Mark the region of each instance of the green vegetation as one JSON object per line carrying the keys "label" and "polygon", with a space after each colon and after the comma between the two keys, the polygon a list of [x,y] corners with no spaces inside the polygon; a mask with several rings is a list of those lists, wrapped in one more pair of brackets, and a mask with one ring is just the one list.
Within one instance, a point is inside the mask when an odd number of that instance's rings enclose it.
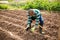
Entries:
{"label": "green vegetation", "polygon": [[7,4],[0,4],[0,9],[10,9],[8,10],[12,9],[10,10],[16,9],[18,8]]}
{"label": "green vegetation", "polygon": [[60,3],[56,1],[51,2],[47,0],[34,0],[34,2],[30,2],[28,1],[25,5],[24,7],[23,5],[23,9],[29,9],[33,8],[42,10],[55,11],[60,11]]}
{"label": "green vegetation", "polygon": [[8,5],[6,4],[0,4],[0,9],[8,9]]}
{"label": "green vegetation", "polygon": [[27,9],[25,10],[30,9],[38,9],[42,10],[55,11],[60,11],[60,2],[56,1],[52,1],[44,0],[34,0],[32,1],[27,1],[26,3],[22,2],[24,3],[20,2],[13,2],[9,4],[0,4],[0,9]]}

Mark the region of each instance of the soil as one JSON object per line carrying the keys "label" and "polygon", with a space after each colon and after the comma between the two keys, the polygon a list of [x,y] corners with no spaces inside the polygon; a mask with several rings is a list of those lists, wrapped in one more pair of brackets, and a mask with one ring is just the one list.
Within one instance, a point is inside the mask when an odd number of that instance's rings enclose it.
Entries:
{"label": "soil", "polygon": [[33,32],[33,33],[29,31],[25,31],[25,29],[27,22],[27,11],[25,10],[0,10],[0,40],[57,40],[58,36],[58,31],[60,24],[60,13],[56,12],[50,12],[52,13],[45,11],[41,11],[42,15],[44,19],[44,27],[46,27],[45,34],[40,34],[38,29],[40,28],[37,28],[37,31]]}

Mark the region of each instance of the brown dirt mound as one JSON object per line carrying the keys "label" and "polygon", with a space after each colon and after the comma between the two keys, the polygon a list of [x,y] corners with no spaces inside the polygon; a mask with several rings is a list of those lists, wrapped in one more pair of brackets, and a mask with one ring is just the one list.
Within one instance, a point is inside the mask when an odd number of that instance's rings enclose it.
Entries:
{"label": "brown dirt mound", "polygon": [[44,18],[44,27],[48,27],[47,28],[46,32],[45,30],[46,34],[42,35],[38,32],[36,31],[33,33],[32,34],[29,30],[28,32],[23,29],[26,27],[27,18],[26,14],[27,16],[27,11],[25,10],[0,10],[0,40],[57,40],[58,36],[58,32],[57,34],[58,30],[58,29],[60,25],[59,26],[60,22],[60,17],[59,19],[60,15],[60,14],[56,13],[50,13],[46,11],[41,11],[42,15]]}

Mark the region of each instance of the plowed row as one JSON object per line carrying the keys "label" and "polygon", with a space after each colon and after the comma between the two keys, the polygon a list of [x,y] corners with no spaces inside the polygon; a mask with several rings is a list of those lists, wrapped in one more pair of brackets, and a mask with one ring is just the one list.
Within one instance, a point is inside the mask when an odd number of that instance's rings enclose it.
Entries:
{"label": "plowed row", "polygon": [[59,19],[60,15],[60,14],[56,13],[53,13],[49,14],[51,13],[44,11],[46,12],[41,11],[42,15],[44,18],[44,27],[48,27],[47,28],[46,32],[45,30],[46,34],[42,35],[38,32],[34,31],[36,32],[32,33],[29,31],[28,32],[24,30],[26,26],[27,21],[27,17],[26,14],[27,16],[27,11],[25,10],[0,10],[0,40],[57,40],[58,36],[57,37],[58,33],[57,34],[58,30],[58,29],[60,25],[59,26],[60,22],[60,17]]}

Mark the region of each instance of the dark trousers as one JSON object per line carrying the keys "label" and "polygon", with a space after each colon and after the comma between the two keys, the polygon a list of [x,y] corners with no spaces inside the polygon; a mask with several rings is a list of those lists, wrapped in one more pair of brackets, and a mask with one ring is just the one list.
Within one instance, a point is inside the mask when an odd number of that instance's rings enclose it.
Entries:
{"label": "dark trousers", "polygon": [[41,30],[39,30],[41,34],[42,32],[42,28],[41,28],[42,26],[43,28],[44,21],[42,16],[40,16],[39,21],[40,21],[39,25],[41,26],[40,29]]}

